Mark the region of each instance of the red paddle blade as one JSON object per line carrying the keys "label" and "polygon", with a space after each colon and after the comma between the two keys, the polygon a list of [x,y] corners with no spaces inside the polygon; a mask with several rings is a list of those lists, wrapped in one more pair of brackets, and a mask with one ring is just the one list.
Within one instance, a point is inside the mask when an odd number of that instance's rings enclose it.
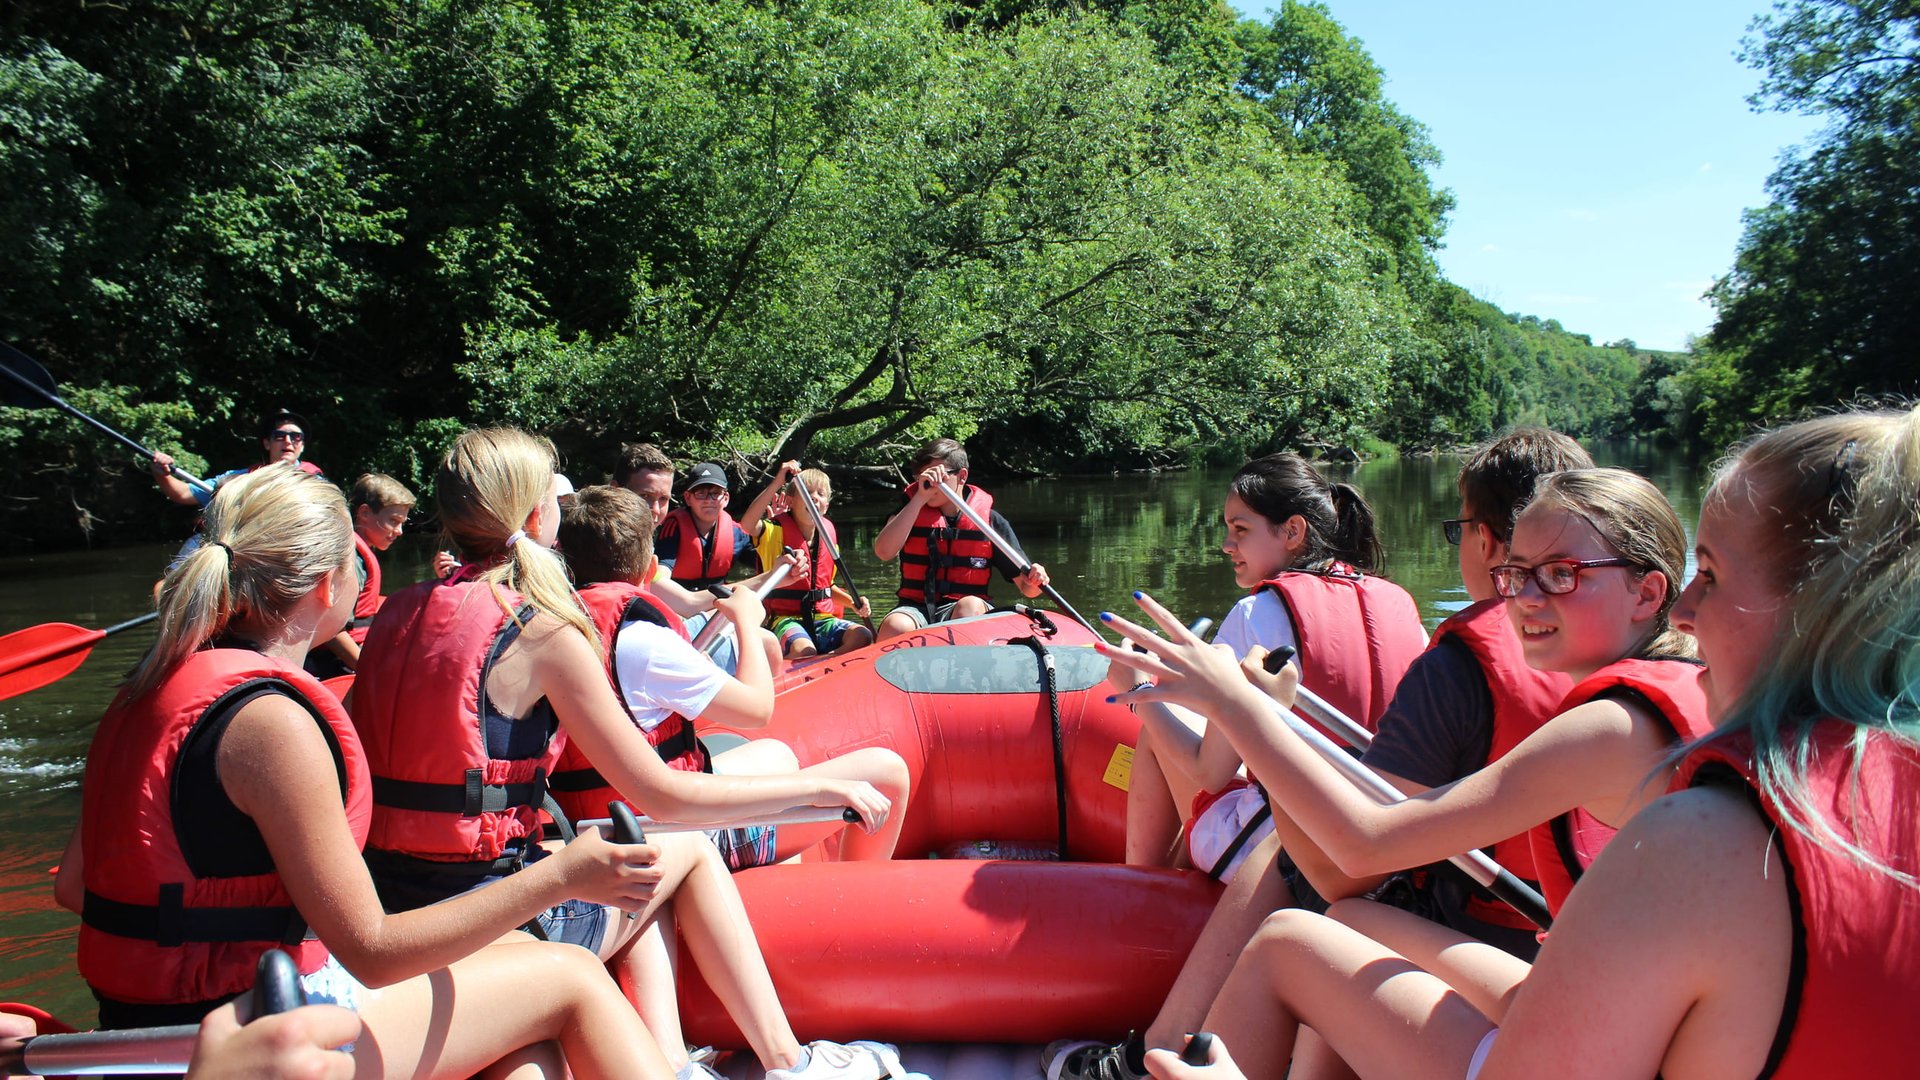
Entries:
{"label": "red paddle blade", "polygon": [[334,696],[344,702],[353,685],[355,677],[352,673],[323,680],[322,685],[332,692]]}
{"label": "red paddle blade", "polygon": [[62,678],[79,667],[87,657],[92,646],[105,636],[104,631],[60,623],[48,623],[0,636],[0,700],[38,689]]}

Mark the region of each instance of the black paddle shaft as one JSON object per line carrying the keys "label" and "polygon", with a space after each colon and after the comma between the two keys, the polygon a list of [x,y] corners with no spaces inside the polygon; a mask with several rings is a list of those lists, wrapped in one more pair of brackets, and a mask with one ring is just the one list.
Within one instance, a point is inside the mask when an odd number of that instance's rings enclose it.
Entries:
{"label": "black paddle shaft", "polygon": [[[73,406],[57,393],[55,384],[49,372],[33,358],[0,341],[0,373],[32,394],[9,393],[6,400],[20,407],[33,409],[41,403],[50,404],[89,425],[101,433],[121,443],[149,461],[156,455],[153,451]],[[177,478],[188,485],[211,491],[206,482],[175,465],[168,470]]]}
{"label": "black paddle shaft", "polygon": [[[826,534],[823,517],[806,486],[796,476],[790,485],[795,489],[813,521],[816,534],[820,542],[825,545],[833,562],[839,569],[845,581],[856,610],[863,604],[863,597],[834,539]],[[863,616],[862,620],[870,631],[874,629],[870,616]]]}

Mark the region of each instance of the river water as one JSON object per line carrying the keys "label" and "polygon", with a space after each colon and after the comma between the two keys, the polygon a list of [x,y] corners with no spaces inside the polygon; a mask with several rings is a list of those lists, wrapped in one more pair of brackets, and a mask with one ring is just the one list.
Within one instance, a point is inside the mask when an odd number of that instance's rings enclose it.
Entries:
{"label": "river water", "polygon": [[[92,1022],[93,1002],[72,965],[75,919],[52,904],[50,877],[79,809],[79,777],[93,728],[116,683],[151,642],[151,627],[146,625],[105,639],[77,672],[46,688],[0,702],[0,969],[0,999],[34,1003],[79,1024]],[[994,485],[995,504],[1013,524],[1029,556],[1047,567],[1058,591],[1089,619],[1102,609],[1133,613],[1130,591],[1144,588],[1185,618],[1221,615],[1240,595],[1219,551],[1221,502],[1229,473],[1185,473],[1035,480]],[[1438,521],[1456,514],[1455,459],[1410,458],[1332,470],[1363,489],[1376,510],[1388,557],[1388,574],[1414,594],[1430,626],[1466,603],[1453,550],[1440,537]],[[150,588],[173,549],[152,545],[0,560],[0,634],[54,620],[99,629],[150,610]],[[876,614],[885,612],[896,577],[872,558],[871,539],[897,503],[894,495],[847,490],[838,492],[831,510],[857,585],[875,595]],[[1637,447],[1612,447],[1600,452],[1603,463],[1629,466],[1651,477],[1674,502],[1690,529],[1697,518],[1702,473],[1684,461]],[[382,560],[388,592],[426,576],[432,538],[409,536]],[[1008,600],[1013,590],[1001,582],[995,596]]]}

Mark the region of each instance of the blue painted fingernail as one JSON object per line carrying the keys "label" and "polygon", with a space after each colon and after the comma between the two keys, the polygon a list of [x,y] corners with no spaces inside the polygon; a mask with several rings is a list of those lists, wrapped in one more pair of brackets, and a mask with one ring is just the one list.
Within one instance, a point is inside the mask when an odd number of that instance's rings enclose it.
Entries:
{"label": "blue painted fingernail", "polygon": [[1132,595],[1134,599],[1139,600],[1144,598],[1146,594],[1140,590],[1135,590]]}
{"label": "blue painted fingernail", "polygon": [[1102,621],[1111,622],[1115,616],[1111,612],[1104,611],[1099,614]]}
{"label": "blue painted fingernail", "polygon": [[1117,695],[1110,695],[1104,700],[1110,704],[1117,703]]}

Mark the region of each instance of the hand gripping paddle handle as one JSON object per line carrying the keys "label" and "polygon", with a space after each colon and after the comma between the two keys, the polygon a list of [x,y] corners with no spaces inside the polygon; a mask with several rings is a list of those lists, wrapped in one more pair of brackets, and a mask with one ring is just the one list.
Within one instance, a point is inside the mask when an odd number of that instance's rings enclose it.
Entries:
{"label": "hand gripping paddle handle", "polygon": [[1215,1036],[1209,1032],[1199,1032],[1191,1035],[1180,1056],[1181,1061],[1185,1064],[1193,1066],[1203,1066],[1209,1063]]}
{"label": "hand gripping paddle handle", "polygon": [[306,995],[300,983],[297,966],[289,954],[279,949],[272,949],[262,954],[256,965],[256,980],[252,993],[252,1016],[257,1017],[276,1014],[304,1006],[306,1002]]}

